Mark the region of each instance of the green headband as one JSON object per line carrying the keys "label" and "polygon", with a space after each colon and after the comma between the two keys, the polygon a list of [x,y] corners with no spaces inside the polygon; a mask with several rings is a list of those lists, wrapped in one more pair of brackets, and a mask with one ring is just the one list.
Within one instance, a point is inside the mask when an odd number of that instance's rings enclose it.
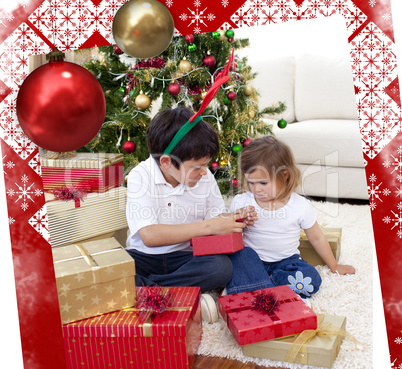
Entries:
{"label": "green headband", "polygon": [[190,122],[191,118],[179,129],[166,149],[165,148],[164,154],[167,155],[171,153],[177,145],[190,130],[198,123],[202,120],[202,116],[198,115],[192,122]]}

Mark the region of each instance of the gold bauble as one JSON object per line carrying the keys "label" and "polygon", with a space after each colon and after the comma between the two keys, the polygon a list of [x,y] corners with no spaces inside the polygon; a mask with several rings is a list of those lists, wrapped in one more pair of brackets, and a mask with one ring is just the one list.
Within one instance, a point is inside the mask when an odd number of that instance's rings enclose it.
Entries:
{"label": "gold bauble", "polygon": [[173,37],[174,31],[174,22],[172,16],[167,8],[157,0],[130,0],[123,5],[115,14],[112,26],[113,37],[118,47],[127,54],[137,58],[150,58],[161,54],[169,45]]}
{"label": "gold bauble", "polygon": [[228,165],[228,161],[224,159],[220,161],[219,164],[221,168],[229,166]]}
{"label": "gold bauble", "polygon": [[226,32],[225,30],[221,30],[219,31],[220,35],[219,40],[222,41],[227,41]]}
{"label": "gold bauble", "polygon": [[255,115],[255,113],[254,109],[250,109],[248,113],[249,117],[252,119],[254,119]]}
{"label": "gold bauble", "polygon": [[182,60],[181,60],[178,66],[178,69],[180,72],[185,74],[190,72],[192,70],[192,66],[190,62],[188,60],[184,59]]}
{"label": "gold bauble", "polygon": [[253,94],[254,90],[254,87],[250,85],[246,84],[248,85],[245,85],[243,90],[245,95],[249,96]]}
{"label": "gold bauble", "polygon": [[136,106],[141,109],[146,109],[150,106],[151,100],[148,96],[142,93],[141,93],[135,98],[135,102],[134,100]]}

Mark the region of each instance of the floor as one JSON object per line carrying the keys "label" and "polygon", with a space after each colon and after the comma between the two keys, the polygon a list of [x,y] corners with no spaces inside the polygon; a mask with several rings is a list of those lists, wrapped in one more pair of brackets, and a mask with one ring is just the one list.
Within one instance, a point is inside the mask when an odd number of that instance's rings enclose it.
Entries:
{"label": "floor", "polygon": [[[236,360],[231,360],[223,358],[208,357],[202,356],[197,356],[193,369],[274,369],[273,367],[267,367],[251,363],[246,364]],[[280,368],[276,367],[275,369],[284,369],[285,368]]]}

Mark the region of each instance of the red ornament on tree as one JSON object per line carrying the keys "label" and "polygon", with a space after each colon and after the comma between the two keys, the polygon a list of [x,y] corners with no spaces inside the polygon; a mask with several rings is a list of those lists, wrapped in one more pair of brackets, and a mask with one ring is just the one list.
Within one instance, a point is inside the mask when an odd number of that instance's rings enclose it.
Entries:
{"label": "red ornament on tree", "polygon": [[218,170],[220,168],[220,164],[216,161],[212,161],[210,167],[212,171],[214,171]]}
{"label": "red ornament on tree", "polygon": [[174,82],[170,84],[169,84],[168,88],[168,92],[172,95],[178,95],[180,92],[180,85],[178,83]]}
{"label": "red ornament on tree", "polygon": [[194,41],[194,36],[192,35],[187,35],[185,36],[185,40],[188,44],[192,44]]}
{"label": "red ornament on tree", "polygon": [[216,64],[216,60],[214,56],[212,55],[206,55],[203,59],[203,64],[209,68],[213,68]]}
{"label": "red ornament on tree", "polygon": [[38,68],[28,75],[21,87],[17,97],[16,105],[17,115],[21,128],[30,139],[40,147],[50,151],[63,152],[76,150],[84,146],[93,139],[101,127],[105,118],[106,106],[104,94],[99,83],[93,75],[84,68],[76,64],[63,61],[64,54],[59,51],[53,51],[47,55],[50,59],[49,63]]}
{"label": "red ornament on tree", "polygon": [[237,96],[237,95],[234,91],[230,91],[227,96],[229,100],[232,100],[230,101],[236,100]]}
{"label": "red ornament on tree", "polygon": [[127,141],[123,144],[123,150],[127,153],[131,153],[135,151],[136,147],[135,143],[133,141],[129,140]]}
{"label": "red ornament on tree", "polygon": [[236,178],[234,178],[231,180],[231,184],[233,188],[237,188],[239,185],[239,180]]}
{"label": "red ornament on tree", "polygon": [[252,139],[249,137],[247,137],[247,138],[243,140],[242,145],[243,147],[247,146],[251,141],[252,143]]}
{"label": "red ornament on tree", "polygon": [[117,45],[116,45],[113,46],[113,52],[114,50],[115,54],[120,55],[124,53]]}

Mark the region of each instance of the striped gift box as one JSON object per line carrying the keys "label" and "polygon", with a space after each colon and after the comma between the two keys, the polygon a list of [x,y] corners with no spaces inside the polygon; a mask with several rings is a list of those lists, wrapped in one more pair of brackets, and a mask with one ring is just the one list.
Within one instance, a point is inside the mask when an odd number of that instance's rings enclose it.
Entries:
{"label": "striped gift box", "polygon": [[58,189],[63,186],[83,190],[86,192],[104,192],[123,183],[124,179],[123,172],[123,154],[95,153],[77,153],[73,158],[61,158],[55,159],[41,158],[41,164],[43,184],[45,191],[50,191]]}
{"label": "striped gift box", "polygon": [[101,193],[90,193],[80,201],[80,206],[76,207],[74,200],[65,201],[55,199],[53,194],[49,193],[45,193],[45,197],[48,217],[50,237],[52,246],[59,246],[73,243],[95,237],[127,227],[126,213],[125,210],[126,206],[127,188],[120,186]]}

